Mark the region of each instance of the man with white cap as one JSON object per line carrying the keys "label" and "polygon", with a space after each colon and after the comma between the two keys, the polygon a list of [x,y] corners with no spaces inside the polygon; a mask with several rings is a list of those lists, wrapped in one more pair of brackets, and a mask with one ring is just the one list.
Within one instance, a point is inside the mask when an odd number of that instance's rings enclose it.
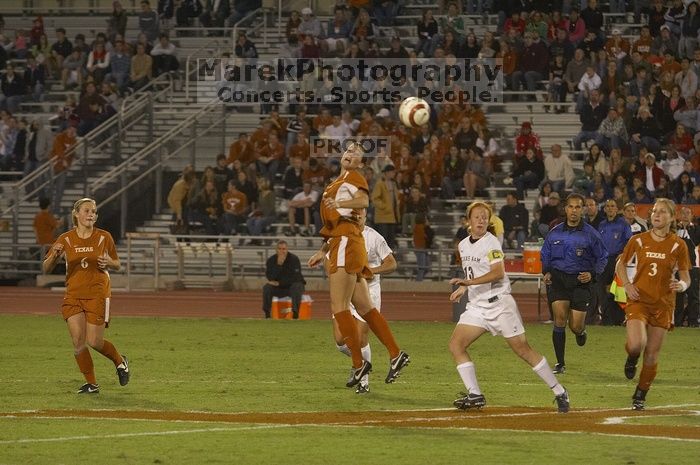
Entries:
{"label": "man with white cap", "polygon": [[306,7],[301,10],[302,17],[302,21],[298,28],[299,34],[304,36],[309,35],[315,38],[323,38],[323,31],[322,26],[319,20],[315,17],[311,8]]}

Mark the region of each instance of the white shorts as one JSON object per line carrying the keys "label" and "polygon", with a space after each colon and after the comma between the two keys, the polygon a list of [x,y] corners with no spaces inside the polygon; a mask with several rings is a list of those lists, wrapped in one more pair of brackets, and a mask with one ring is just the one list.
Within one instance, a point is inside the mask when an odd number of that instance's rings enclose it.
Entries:
{"label": "white shorts", "polygon": [[469,325],[479,327],[489,331],[493,336],[501,335],[506,338],[517,336],[525,332],[524,326],[515,301],[511,295],[508,294],[500,296],[496,306],[487,310],[487,315],[482,308],[468,305],[466,311],[462,313],[457,324]]}
{"label": "white shorts", "polygon": [[[369,294],[372,307],[376,308],[378,312],[381,311],[381,287],[379,282],[375,283],[368,283]],[[358,320],[362,322],[366,322],[359,314],[355,308],[351,303],[350,305],[350,310],[353,316]]]}

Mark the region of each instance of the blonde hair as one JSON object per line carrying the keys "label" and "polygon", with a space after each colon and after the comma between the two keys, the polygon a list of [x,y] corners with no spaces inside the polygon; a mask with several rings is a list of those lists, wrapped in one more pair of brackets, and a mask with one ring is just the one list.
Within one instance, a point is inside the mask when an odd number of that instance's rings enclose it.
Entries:
{"label": "blonde hair", "polygon": [[[492,223],[491,224],[491,219],[493,215],[493,211],[491,207],[485,202],[481,201],[477,201],[472,203],[467,207],[466,216],[468,220],[471,218],[471,214],[474,209],[479,208],[483,208],[487,210],[489,223],[487,227],[487,231],[495,235],[495,229]],[[468,230],[471,235],[471,228],[469,225]]]}
{"label": "blonde hair", "polygon": [[665,198],[658,198],[654,203],[654,205],[651,211],[652,215],[657,204],[661,204],[665,206],[668,210],[671,216],[670,231],[674,233],[677,231],[676,216],[676,208],[675,203],[673,200]]}
{"label": "blonde hair", "polygon": [[[97,205],[95,200],[91,198],[84,198],[77,200],[74,204],[71,214],[73,225],[77,226],[78,223],[77,216],[81,206],[86,203],[91,203],[95,205],[95,209],[97,209]],[[97,219],[97,214],[95,214],[95,219]]]}

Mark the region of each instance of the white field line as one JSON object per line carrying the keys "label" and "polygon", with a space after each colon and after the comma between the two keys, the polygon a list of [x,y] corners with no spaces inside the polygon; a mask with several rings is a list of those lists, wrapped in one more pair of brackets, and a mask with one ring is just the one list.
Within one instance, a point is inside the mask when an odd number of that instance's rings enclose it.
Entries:
{"label": "white field line", "polygon": [[[624,424],[627,419],[634,419],[645,418],[642,416],[636,416],[629,416],[609,417],[604,420],[601,424]],[[653,418],[668,417],[675,417],[688,416],[681,414],[655,414],[650,416]],[[700,411],[687,410],[685,413],[691,416],[700,416]]]}
{"label": "white field line", "polygon": [[127,433],[123,433],[99,435],[89,435],[71,436],[47,438],[30,438],[11,440],[0,440],[0,445],[5,444],[41,443],[56,442],[61,442],[91,439],[112,439],[136,437],[151,436],[165,436],[185,434],[240,431],[285,428],[291,427],[297,425],[279,424],[272,425],[259,425],[243,427],[218,428],[207,428],[183,430],[176,430],[153,432]]}

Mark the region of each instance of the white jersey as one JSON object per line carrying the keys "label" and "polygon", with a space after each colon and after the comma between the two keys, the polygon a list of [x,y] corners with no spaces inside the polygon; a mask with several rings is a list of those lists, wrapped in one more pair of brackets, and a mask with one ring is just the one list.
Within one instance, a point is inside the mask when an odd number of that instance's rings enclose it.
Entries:
{"label": "white jersey", "polygon": [[[473,244],[470,236],[461,241],[458,246],[458,250],[463,270],[467,279],[472,279],[480,277],[488,273],[492,264],[503,261],[504,255],[498,239],[492,233],[488,232]],[[498,301],[500,296],[510,295],[511,290],[509,277],[505,274],[501,280],[494,282],[470,286],[468,288],[468,307],[478,307],[484,309],[498,310]]]}
{"label": "white jersey", "polygon": [[[384,259],[393,253],[383,236],[371,227],[365,226],[362,233],[365,243],[365,247],[367,252],[368,264],[368,268],[374,268],[380,266]],[[371,286],[374,285],[378,286],[380,283],[380,275],[376,274],[367,284]]]}

